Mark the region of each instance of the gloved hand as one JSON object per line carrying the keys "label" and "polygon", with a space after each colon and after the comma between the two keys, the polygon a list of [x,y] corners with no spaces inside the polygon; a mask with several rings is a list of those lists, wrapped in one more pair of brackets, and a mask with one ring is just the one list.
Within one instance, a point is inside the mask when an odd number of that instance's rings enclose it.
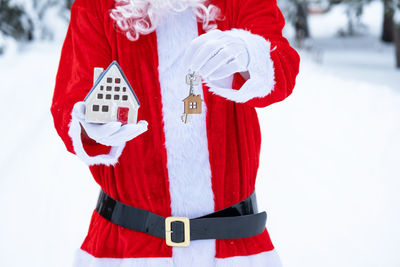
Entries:
{"label": "gloved hand", "polygon": [[183,58],[183,63],[185,67],[189,71],[198,73],[206,82],[210,82],[223,79],[233,75],[235,72],[244,72],[248,70],[249,56],[246,44],[242,39],[232,35],[227,32],[216,29],[203,34],[192,41],[187,49]]}
{"label": "gloved hand", "polygon": [[[270,42],[261,36],[242,29],[232,29],[227,31],[213,30],[198,37],[192,41],[187,49],[183,58],[183,66],[187,72],[191,72],[195,71],[202,77],[211,92],[232,101],[243,103],[255,98],[261,98],[266,96],[273,90],[275,83],[275,78],[273,62],[270,55],[272,51]],[[244,84],[237,90],[232,88],[233,77],[235,73],[240,73],[246,80]]]}
{"label": "gloved hand", "polygon": [[122,125],[121,122],[111,122],[103,124],[89,123],[85,122],[85,112],[86,106],[84,102],[77,102],[74,106],[71,116],[79,121],[79,122],[85,130],[88,136],[94,140],[98,143],[109,146],[119,146],[123,145],[128,141],[147,131],[148,124],[145,120],[140,121],[136,124],[128,124]]}

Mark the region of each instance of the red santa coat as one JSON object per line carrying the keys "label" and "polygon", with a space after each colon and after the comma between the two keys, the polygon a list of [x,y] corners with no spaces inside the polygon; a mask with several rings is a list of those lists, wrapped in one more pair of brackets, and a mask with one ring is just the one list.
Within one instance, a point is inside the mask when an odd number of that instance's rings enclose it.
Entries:
{"label": "red santa coat", "polygon": [[[247,40],[250,46],[250,59],[255,68],[262,63],[268,71],[268,82],[261,88],[254,88],[254,96],[244,95],[231,100],[213,93],[204,85],[201,93],[204,100],[203,115],[194,115],[191,123],[183,124],[180,119],[183,111],[182,100],[189,94],[184,77],[185,71],[180,64],[180,59],[191,40],[204,33],[201,23],[197,23],[191,10],[176,14],[170,14],[152,34],[142,36],[133,43],[117,30],[109,14],[114,5],[114,0],[76,0],[72,8],[70,26],[63,46],[51,110],[57,131],[70,152],[80,154],[80,150],[72,140],[77,134],[70,130],[71,114],[74,103],[83,100],[92,87],[94,66],[106,68],[114,59],[118,61],[141,103],[137,119],[149,122],[148,131],[128,142],[122,151],[117,162],[90,162],[90,170],[95,180],[105,192],[121,202],[167,217],[172,216],[198,217],[227,207],[244,199],[253,192],[258,168],[261,139],[260,128],[255,108],[264,107],[284,99],[292,92],[299,65],[299,56],[282,35],[284,19],[274,0],[216,0],[211,2],[220,8],[225,19],[218,22],[218,29],[225,31],[240,29],[238,35]],[[168,247],[163,239],[118,226],[106,220],[94,210],[87,236],[76,256],[75,266],[152,266],[279,266],[279,260],[276,255],[267,230],[257,236],[241,239],[192,241],[188,248]],[[91,155],[107,154],[111,149],[84,138],[83,149]],[[245,80],[237,73],[233,80],[233,88],[240,90]],[[251,44],[256,34],[259,41]]]}

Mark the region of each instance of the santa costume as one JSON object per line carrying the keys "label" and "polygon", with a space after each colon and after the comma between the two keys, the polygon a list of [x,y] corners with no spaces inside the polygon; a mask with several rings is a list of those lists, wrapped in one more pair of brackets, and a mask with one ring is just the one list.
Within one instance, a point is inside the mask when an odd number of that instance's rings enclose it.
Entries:
{"label": "santa costume", "polygon": [[[76,0],[71,9],[71,19],[61,56],[51,110],[55,126],[68,151],[74,153],[88,164],[94,179],[105,193],[124,204],[147,210],[164,217],[175,216],[195,218],[221,210],[245,199],[254,191],[259,161],[261,139],[260,128],[255,108],[262,108],[284,99],[292,92],[299,69],[299,56],[282,35],[284,19],[274,0]],[[75,258],[74,267],[145,267],[189,266],[204,267],[276,267],[281,265],[266,229],[261,233],[247,238],[194,240],[186,247],[168,246],[164,239],[114,224],[94,210],[87,235]],[[82,102],[93,86],[93,68],[98,67],[106,68],[113,60],[118,62],[140,101],[137,125],[124,125],[113,123],[94,125],[84,121],[85,106]],[[192,115],[190,123],[182,123],[183,100],[188,94],[185,76],[189,69],[200,74],[204,82],[195,91],[204,99],[202,114]]]}

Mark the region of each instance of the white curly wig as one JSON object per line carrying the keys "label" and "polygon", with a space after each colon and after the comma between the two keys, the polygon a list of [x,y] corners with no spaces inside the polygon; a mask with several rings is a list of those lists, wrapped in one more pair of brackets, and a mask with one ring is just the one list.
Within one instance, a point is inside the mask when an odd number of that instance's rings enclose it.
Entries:
{"label": "white curly wig", "polygon": [[129,40],[134,41],[138,39],[140,35],[148,34],[154,31],[157,27],[162,19],[167,13],[172,11],[177,12],[181,12],[191,7],[199,21],[202,22],[203,28],[206,31],[216,28],[216,20],[221,19],[219,8],[214,5],[210,5],[206,6],[206,0],[115,0],[115,7],[111,10],[110,15],[120,30],[125,33],[126,36]]}

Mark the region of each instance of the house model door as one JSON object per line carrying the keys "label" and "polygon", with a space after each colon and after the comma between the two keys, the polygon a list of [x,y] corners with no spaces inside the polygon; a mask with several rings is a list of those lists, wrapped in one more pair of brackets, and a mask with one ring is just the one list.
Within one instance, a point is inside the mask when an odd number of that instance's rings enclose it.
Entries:
{"label": "house model door", "polygon": [[127,107],[118,107],[117,116],[117,120],[123,124],[127,124],[128,122],[129,108]]}

